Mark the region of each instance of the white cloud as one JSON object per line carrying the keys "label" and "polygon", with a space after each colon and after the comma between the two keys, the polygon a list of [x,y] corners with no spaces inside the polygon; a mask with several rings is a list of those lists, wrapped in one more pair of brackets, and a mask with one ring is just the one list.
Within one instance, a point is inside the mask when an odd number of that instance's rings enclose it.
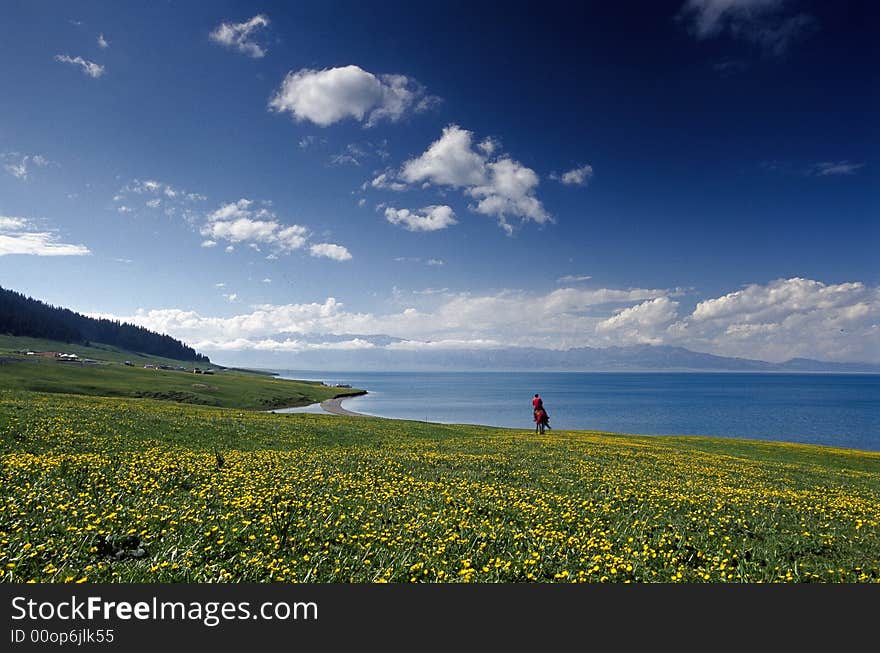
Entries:
{"label": "white cloud", "polygon": [[65,54],[63,55],[59,54],[54,57],[55,61],[74,65],[78,65],[82,68],[83,73],[93,78],[97,78],[103,75],[106,72],[104,66],[87,60],[79,56],[72,58]]}
{"label": "white cloud", "polygon": [[235,249],[233,245],[228,245],[225,249],[224,251],[227,253],[232,253],[236,250]]}
{"label": "white cloud", "polygon": [[570,170],[555,178],[565,185],[575,185],[584,186],[593,177],[593,169],[591,165],[586,164]]}
{"label": "white cloud", "polygon": [[106,39],[102,32],[98,37],[97,39],[97,43],[101,49],[105,49],[109,47],[109,43]]}
{"label": "white cloud", "polygon": [[749,41],[759,46],[769,53],[777,56],[783,54],[794,41],[804,36],[815,28],[815,20],[811,15],[803,13],[792,15],[785,12],[790,3],[785,0],[686,0],[677,17],[687,24],[690,31],[699,40],[713,38],[726,33],[733,37]]}
{"label": "white cloud", "polygon": [[433,205],[422,208],[419,213],[412,212],[407,209],[397,209],[390,207],[386,208],[384,213],[386,220],[392,224],[399,225],[410,231],[435,231],[444,229],[457,223],[452,208],[445,205]]}
{"label": "white cloud", "polygon": [[0,231],[4,232],[24,229],[28,223],[24,218],[5,216],[0,216]]}
{"label": "white cloud", "polygon": [[357,201],[357,203],[358,207],[363,208],[366,204],[366,199],[364,198],[362,198]]}
{"label": "white cloud", "polygon": [[238,297],[237,293],[224,293],[223,296],[229,303],[234,303],[237,301]]}
{"label": "white cloud", "polygon": [[252,341],[284,334],[383,334],[422,342],[467,341],[502,342],[512,346],[542,346],[558,348],[603,343],[608,339],[595,331],[596,324],[609,315],[614,307],[665,295],[665,291],[645,289],[602,289],[587,291],[560,289],[542,295],[521,291],[507,291],[486,295],[457,294],[448,292],[412,295],[412,302],[397,312],[379,315],[346,311],[342,303],[331,297],[321,303],[255,306],[251,312],[227,318],[203,317],[193,312],[167,309],[142,313],[125,319],[184,339],[189,342],[209,340],[216,343],[245,339]]}
{"label": "white cloud", "polygon": [[223,288],[227,285],[223,282],[219,282],[214,284],[216,288],[221,289],[219,288]]}
{"label": "white cloud", "polygon": [[657,297],[634,306],[620,310],[613,316],[596,325],[596,332],[603,334],[612,334],[614,344],[663,344],[665,328],[677,317],[678,302],[673,301],[666,297]]}
{"label": "white cloud", "polygon": [[834,176],[854,174],[858,169],[864,167],[865,163],[852,163],[845,160],[836,162],[821,162],[814,165],[812,171],[816,176]]}
{"label": "white cloud", "polygon": [[24,218],[7,216],[0,216],[0,256],[16,254],[42,256],[76,256],[91,255],[90,250],[84,245],[77,245],[59,242],[57,234],[52,231],[36,231],[30,220]]}
{"label": "white cloud", "polygon": [[592,276],[586,275],[565,275],[557,279],[557,283],[573,283],[584,282],[592,279]]}
{"label": "white cloud", "polygon": [[[477,204],[470,207],[472,211],[497,218],[499,224],[509,235],[514,228],[507,221],[507,217],[516,217],[541,224],[554,221],[534,193],[539,181],[537,172],[506,156],[491,160],[473,148],[473,134],[457,125],[448,125],[438,140],[434,141],[423,154],[404,163],[399,177],[410,184],[421,182],[464,189],[465,194],[478,200]],[[485,140],[479,146],[483,152],[495,152],[497,145],[493,140],[490,147]]]}
{"label": "white cloud", "polygon": [[513,229],[506,220],[509,215],[531,220],[539,224],[552,221],[552,217],[547,213],[539,200],[533,194],[539,182],[537,174],[531,169],[509,158],[504,158],[486,165],[489,172],[489,183],[468,189],[467,194],[480,200],[474,210],[480,213],[497,217],[500,225],[510,234]]}
{"label": "white cloud", "polygon": [[459,188],[483,185],[487,177],[485,157],[474,151],[472,147],[473,133],[453,124],[443,129],[441,137],[430,145],[423,154],[404,163],[401,172],[401,177],[410,184],[425,181],[440,185],[446,185]]}
{"label": "white cloud", "polygon": [[116,192],[112,199],[116,203],[127,202],[116,209],[121,213],[127,213],[132,211],[129,203],[143,204],[146,208],[154,210],[162,209],[166,216],[182,215],[187,221],[192,222],[195,217],[193,210],[196,204],[207,199],[204,195],[187,191],[173,186],[165,182],[154,179],[132,179]]}
{"label": "white cloud", "polygon": [[407,184],[398,181],[394,181],[392,175],[394,173],[386,172],[377,176],[370,182],[370,186],[377,189],[385,189],[395,191],[403,191],[407,189]]}
{"label": "white cloud", "polygon": [[339,261],[345,261],[350,260],[352,256],[346,247],[337,244],[325,243],[313,244],[310,248],[310,254],[314,257],[324,257]]}
{"label": "white cloud", "polygon": [[262,58],[266,53],[265,48],[250,38],[256,31],[269,25],[269,20],[265,15],[259,14],[244,22],[238,23],[222,23],[209,34],[209,38],[216,42],[253,58]]}
{"label": "white cloud", "polygon": [[[219,241],[225,241],[236,244],[245,243],[259,252],[259,244],[270,245],[276,253],[287,252],[301,248],[306,242],[308,235],[308,229],[300,225],[284,225],[277,219],[277,215],[265,208],[255,208],[252,200],[243,198],[237,201],[225,204],[209,214],[205,223],[200,229],[200,233],[207,239],[202,243],[202,247],[212,247]],[[232,246],[228,246],[226,252],[233,251]]]}
{"label": "white cloud", "polygon": [[[508,222],[508,217],[517,217],[525,221],[530,220],[540,224],[553,221],[534,193],[539,183],[539,178],[535,171],[512,159],[508,156],[501,156],[493,160],[473,148],[473,133],[453,124],[446,127],[439,139],[431,144],[423,154],[404,163],[400,172],[400,179],[412,184],[421,182],[464,189],[465,194],[477,200],[477,204],[469,208],[475,212],[496,217],[500,225],[509,235],[513,229]],[[490,147],[485,140],[480,145],[481,151],[494,153],[498,147],[494,140]]]}
{"label": "white cloud", "polygon": [[766,285],[752,284],[741,290],[699,302],[690,316],[670,326],[670,337],[693,348],[722,355],[752,357],[779,362],[796,356],[841,361],[856,360],[880,361],[880,289],[869,287],[860,282],[829,284],[802,278],[777,279]]}
{"label": "white cloud", "polygon": [[427,265],[430,266],[440,267],[445,265],[445,261],[441,259],[430,258],[426,262]]}
{"label": "white cloud", "polygon": [[412,109],[419,109],[417,101],[424,96],[424,89],[417,81],[402,75],[375,75],[355,65],[320,70],[304,69],[289,73],[269,103],[269,109],[280,112],[289,112],[298,123],[307,120],[324,127],[351,117],[370,128],[382,120],[397,121]]}
{"label": "white cloud", "polygon": [[211,248],[217,246],[217,242],[213,240],[205,240],[201,242],[201,247],[206,248]]}
{"label": "white cloud", "polygon": [[585,289],[561,288],[544,294],[511,289],[483,295],[447,292],[417,292],[402,298],[399,310],[381,314],[351,312],[333,296],[316,303],[253,306],[250,311],[227,318],[203,316],[195,312],[172,309],[148,311],[118,318],[195,343],[201,350],[224,350],[307,346],[282,343],[278,336],[382,334],[410,341],[392,348],[431,348],[515,346],[561,349],[644,343],[677,345],[716,354],[779,361],[799,356],[828,360],[880,362],[880,290],[857,282],[831,285],[795,277],[758,285],[699,303],[691,315],[678,317],[679,306],[667,289]]}
{"label": "white cloud", "polygon": [[496,151],[500,149],[500,145],[497,140],[490,137],[487,137],[478,144],[478,148],[487,156],[493,155]]}
{"label": "white cloud", "polygon": [[5,170],[15,177],[19,179],[27,179],[28,172],[25,163],[20,163],[18,164],[5,164],[4,167]]}
{"label": "white cloud", "polygon": [[0,159],[11,162],[3,165],[4,170],[15,177],[22,180],[27,180],[34,167],[45,167],[49,165],[50,161],[41,155],[23,155],[13,152],[8,152],[0,155]]}
{"label": "white cloud", "polygon": [[267,277],[262,279],[262,283],[267,284],[268,284],[272,283],[272,279]]}

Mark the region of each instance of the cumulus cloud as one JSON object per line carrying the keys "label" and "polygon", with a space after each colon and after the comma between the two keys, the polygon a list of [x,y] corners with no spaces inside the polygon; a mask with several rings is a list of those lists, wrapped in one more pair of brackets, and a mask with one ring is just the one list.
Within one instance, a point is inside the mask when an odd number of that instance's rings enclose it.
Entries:
{"label": "cumulus cloud", "polygon": [[497,218],[499,225],[509,234],[513,229],[508,220],[509,216],[540,224],[553,221],[551,217],[535,194],[540,179],[535,171],[507,156],[499,156],[493,160],[486,154],[496,152],[497,144],[493,141],[483,141],[477,151],[473,145],[473,133],[454,124],[446,127],[437,141],[433,142],[423,154],[405,162],[400,171],[400,179],[411,184],[424,183],[463,189],[466,195],[477,200],[476,204],[469,207],[476,212]]}
{"label": "cumulus cloud", "polygon": [[445,185],[455,187],[470,187],[484,184],[487,178],[485,157],[474,150],[472,146],[473,133],[453,124],[443,129],[441,137],[430,145],[423,154],[404,163],[401,172],[401,178],[410,183],[426,181],[439,185]]}
{"label": "cumulus cloud", "polygon": [[8,216],[0,216],[0,256],[16,254],[42,256],[80,256],[92,254],[86,245],[59,242],[57,234],[50,230],[38,230],[30,219]]}
{"label": "cumulus cloud", "polygon": [[551,216],[547,213],[539,200],[533,194],[539,182],[537,174],[531,169],[509,158],[504,158],[497,161],[488,163],[489,179],[487,184],[470,188],[466,191],[468,195],[480,199],[474,209],[477,212],[496,217],[501,227],[508,233],[512,233],[512,227],[507,221],[508,215],[534,221],[539,224],[552,221]]}
{"label": "cumulus cloud", "polygon": [[270,109],[279,112],[289,112],[297,122],[309,121],[323,127],[351,118],[370,128],[382,120],[399,121],[407,112],[419,110],[423,106],[419,102],[425,95],[425,90],[418,82],[403,75],[389,74],[377,76],[355,65],[318,70],[306,69],[288,73],[281,85],[268,104]]}
{"label": "cumulus cloud", "polygon": [[765,285],[752,284],[740,290],[699,302],[691,315],[669,327],[669,337],[694,348],[722,355],[752,357],[773,361],[782,361],[794,357],[803,357],[842,361],[855,360],[880,361],[880,289],[869,287],[860,282],[832,284],[797,277],[777,280]]}
{"label": "cumulus cloud", "polygon": [[345,261],[350,260],[352,256],[346,247],[336,244],[326,243],[311,244],[310,251],[311,256],[316,257],[323,257],[332,259],[338,261]]}
{"label": "cumulus cloud", "polygon": [[804,13],[791,14],[787,9],[792,3],[782,0],[687,0],[678,12],[678,19],[686,24],[690,32],[699,40],[709,39],[725,34],[754,43],[769,54],[777,56],[783,54],[793,42],[802,38],[815,29],[816,21],[811,15]]}
{"label": "cumulus cloud", "polygon": [[288,252],[302,247],[306,242],[308,235],[308,229],[300,225],[285,225],[278,221],[277,216],[265,207],[256,208],[252,200],[244,198],[237,201],[225,204],[209,214],[206,222],[199,231],[207,239],[202,245],[208,242],[226,241],[233,244],[244,243],[258,246],[262,244],[269,245],[277,252]]}
{"label": "cumulus cloud", "polygon": [[586,164],[565,172],[557,176],[552,174],[552,177],[565,185],[575,185],[582,186],[587,184],[593,175],[593,169],[591,165]]}
{"label": "cumulus cloud", "polygon": [[239,23],[222,23],[209,34],[210,39],[222,45],[236,50],[241,53],[254,58],[261,58],[265,56],[266,52],[265,48],[252,39],[255,32],[268,26],[270,21],[265,15],[259,14],[246,21]]}
{"label": "cumulus cloud", "polygon": [[658,297],[627,308],[619,310],[615,315],[597,324],[596,331],[601,334],[613,334],[614,343],[633,344],[663,344],[665,329],[677,316],[678,302],[673,301],[666,297]]}
{"label": "cumulus cloud", "polygon": [[106,49],[109,47],[109,43],[106,39],[102,32],[97,38],[97,42],[98,46],[102,49]]}
{"label": "cumulus cloud", "polygon": [[386,220],[392,224],[399,225],[410,231],[435,231],[444,229],[457,223],[452,208],[445,205],[433,205],[422,208],[419,212],[412,212],[407,209],[397,209],[390,207],[386,208],[384,213]]}
{"label": "cumulus cloud", "polygon": [[79,56],[73,58],[65,54],[60,54],[53,57],[57,62],[80,66],[84,74],[93,78],[97,78],[103,75],[106,72],[104,66],[87,60]]}

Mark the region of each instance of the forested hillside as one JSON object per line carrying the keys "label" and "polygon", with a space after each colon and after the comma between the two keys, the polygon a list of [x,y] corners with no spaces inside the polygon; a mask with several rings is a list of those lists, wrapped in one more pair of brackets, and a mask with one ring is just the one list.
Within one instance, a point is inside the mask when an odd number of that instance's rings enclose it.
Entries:
{"label": "forested hillside", "polygon": [[208,357],[200,354],[184,343],[167,335],[158,334],[142,327],[113,320],[91,318],[64,308],[53,306],[11,290],[0,287],[0,333],[8,335],[50,339],[70,343],[88,344],[92,342],[110,345],[131,351],[187,361],[209,362]]}

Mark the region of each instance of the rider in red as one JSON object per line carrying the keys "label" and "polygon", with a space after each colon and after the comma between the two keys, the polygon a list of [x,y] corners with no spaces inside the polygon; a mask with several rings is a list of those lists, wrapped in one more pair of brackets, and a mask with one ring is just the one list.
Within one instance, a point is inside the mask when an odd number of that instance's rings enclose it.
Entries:
{"label": "rider in red", "polygon": [[532,401],[533,409],[533,415],[536,426],[536,432],[540,432],[543,433],[547,420],[547,414],[543,407],[543,399],[536,393]]}

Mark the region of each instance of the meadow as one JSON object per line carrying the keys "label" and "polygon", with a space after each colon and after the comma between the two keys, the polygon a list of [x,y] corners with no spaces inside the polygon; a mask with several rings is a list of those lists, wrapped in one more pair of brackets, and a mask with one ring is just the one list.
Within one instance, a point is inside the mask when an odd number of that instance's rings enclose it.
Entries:
{"label": "meadow", "polygon": [[[326,387],[317,382],[278,379],[271,375],[216,367],[215,373],[208,375],[176,370],[144,369],[142,365],[130,367],[110,360],[89,364],[36,359],[0,363],[0,388],[64,394],[157,399],[185,403],[233,408],[268,409],[307,405],[357,390]],[[169,361],[175,366],[182,366],[181,361]]]}
{"label": "meadow", "polygon": [[551,431],[539,437],[533,431],[313,414],[279,414],[141,399],[53,394],[20,390],[0,390],[0,568],[3,582],[135,583],[214,582],[409,583],[479,582],[880,583],[880,453],[768,442],[690,437],[633,436],[584,431]]}

